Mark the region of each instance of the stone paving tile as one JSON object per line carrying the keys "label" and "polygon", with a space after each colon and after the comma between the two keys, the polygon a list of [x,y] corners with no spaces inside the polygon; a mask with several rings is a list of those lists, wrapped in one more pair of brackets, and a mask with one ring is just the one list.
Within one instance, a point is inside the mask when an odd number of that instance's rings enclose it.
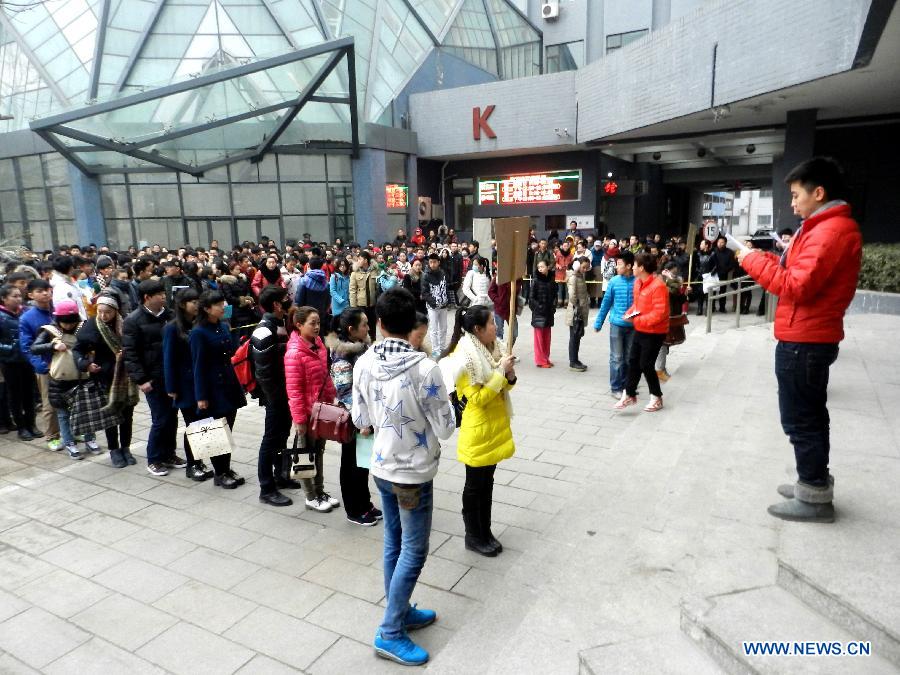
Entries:
{"label": "stone paving tile", "polygon": [[111,594],[109,590],[70,572],[61,569],[52,572],[21,587],[16,592],[21,598],[62,618],[68,618],[82,611]]}
{"label": "stone paving tile", "polygon": [[175,534],[199,522],[199,518],[190,513],[178,510],[162,504],[153,504],[127,517],[128,521],[142,527],[148,527],[167,534]]}
{"label": "stone paving tile", "polygon": [[44,576],[54,570],[52,566],[34,557],[11,548],[0,548],[0,589],[13,590],[33,580]]}
{"label": "stone paving tile", "polygon": [[236,643],[232,640],[221,637],[199,627],[180,621],[137,651],[137,655],[162,667],[168,671],[182,675],[217,675],[223,673],[232,673],[245,664],[254,656],[254,652]]}
{"label": "stone paving tile", "polygon": [[299,669],[293,668],[285,664],[265,656],[257,654],[252,660],[236,671],[236,675],[288,675],[296,673],[302,673]]}
{"label": "stone paving tile", "polygon": [[120,594],[114,594],[71,617],[71,622],[83,629],[101,637],[132,652],[178,622],[176,618],[164,612]]}
{"label": "stone paving tile", "polygon": [[188,581],[187,577],[164,568],[133,558],[126,558],[125,560],[93,577],[93,581],[144,603],[152,603],[173,590],[178,588]]}
{"label": "stone paving tile", "polygon": [[46,667],[43,671],[49,675],[68,675],[75,673],[82,675],[110,675],[116,673],[127,673],[131,675],[164,675],[164,670],[100,638],[94,637]]}
{"label": "stone paving tile", "polygon": [[182,557],[196,548],[196,544],[179,538],[149,529],[142,529],[112,545],[117,550],[150,563],[161,566],[165,566]]}
{"label": "stone paving tile", "polygon": [[226,632],[223,636],[237,643],[242,644],[279,661],[301,669],[306,668],[339,639],[338,635],[307,622],[263,607],[257,609]]}
{"label": "stone paving tile", "polygon": [[106,569],[121,562],[126,559],[125,555],[108,547],[86,539],[76,538],[57,547],[41,555],[42,559],[83,577],[92,577]]}
{"label": "stone paving tile", "polygon": [[335,557],[331,557],[323,561],[303,575],[303,579],[352,595],[371,602],[377,602],[383,597],[384,591],[383,574],[378,570]]}
{"label": "stone paving tile", "polygon": [[255,533],[242,528],[229,525],[213,520],[203,520],[179,532],[177,536],[188,542],[203,546],[228,554],[232,554],[246,546],[251,545],[261,537],[261,533]]}
{"label": "stone paving tile", "polygon": [[59,657],[91,638],[89,634],[37,607],[34,607],[4,622],[0,628],[0,648],[33,668],[41,669]]}
{"label": "stone paving tile", "polygon": [[259,569],[256,565],[203,547],[199,547],[167,566],[171,569],[195,579],[212,585],[226,591]]}
{"label": "stone paving tile", "polygon": [[39,555],[73,538],[71,534],[59,529],[49,526],[37,521],[29,521],[0,533],[0,543],[6,544],[32,555]]}
{"label": "stone paving tile", "polygon": [[470,566],[434,555],[429,555],[420,575],[420,582],[445,590],[450,590],[468,570]]}
{"label": "stone paving tile", "polygon": [[268,569],[261,569],[233,587],[229,592],[257,603],[299,618],[304,618],[332,594],[331,590],[311,582]]}
{"label": "stone paving tile", "polygon": [[139,531],[138,527],[122,519],[95,512],[91,512],[79,519],[65,525],[65,530],[102,544],[112,544]]}
{"label": "stone paving tile", "polygon": [[327,557],[325,553],[300,545],[291,544],[268,536],[264,536],[240,550],[235,552],[234,556],[291,576],[300,576]]}
{"label": "stone paving tile", "polygon": [[78,503],[83,500],[105,491],[104,487],[100,485],[64,476],[58,480],[47,484],[41,488],[42,494],[47,494],[71,502]]}
{"label": "stone paving tile", "polygon": [[197,625],[213,633],[222,633],[255,609],[256,603],[241,599],[231,592],[227,592],[197,581],[191,580],[156,601],[153,606],[183,620]]}
{"label": "stone paving tile", "polygon": [[31,668],[11,655],[4,652],[0,651],[0,673],[7,675],[38,675],[38,671]]}
{"label": "stone paving tile", "polygon": [[72,522],[91,514],[90,510],[80,506],[63,500],[50,497],[38,498],[39,503],[32,506],[22,507],[31,518],[55,527],[63,527]]}
{"label": "stone paving tile", "polygon": [[32,605],[22,599],[6,591],[0,590],[0,623],[11,617],[28,609]]}
{"label": "stone paving tile", "polygon": [[384,614],[384,608],[376,604],[371,603],[340,593],[334,593],[324,602],[306,617],[306,621],[331,631],[357,640],[363,644],[373,640],[377,627],[381,624]]}
{"label": "stone paving tile", "polygon": [[80,501],[82,506],[119,518],[123,518],[150,505],[148,501],[137,497],[113,490],[108,490]]}
{"label": "stone paving tile", "polygon": [[28,522],[29,518],[25,516],[11,512],[0,512],[0,534],[4,531],[22,524]]}
{"label": "stone paving tile", "polygon": [[489,572],[478,568],[472,567],[453,588],[453,592],[476,600],[485,598],[488,594],[491,588],[496,587],[499,582],[500,575],[494,572]]}
{"label": "stone paving tile", "polygon": [[338,641],[316,660],[307,670],[313,675],[346,675],[350,673],[364,673],[368,675],[395,675],[398,671],[398,665],[388,660],[376,657],[371,642],[372,638],[364,644],[342,636]]}

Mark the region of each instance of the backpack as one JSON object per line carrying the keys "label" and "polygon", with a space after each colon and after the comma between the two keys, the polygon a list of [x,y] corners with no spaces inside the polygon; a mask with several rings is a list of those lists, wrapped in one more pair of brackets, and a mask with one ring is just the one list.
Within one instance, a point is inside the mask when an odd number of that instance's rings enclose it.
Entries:
{"label": "backpack", "polygon": [[72,350],[75,344],[75,333],[64,333],[55,325],[49,324],[41,327],[57,340],[63,342],[69,349],[61,352],[54,350],[49,368],[49,375],[52,380],[67,382],[78,381],[84,379],[88,376],[78,370]]}
{"label": "backpack", "polygon": [[257,384],[250,352],[251,341],[248,336],[241,337],[241,344],[230,359],[238,380],[241,385],[244,392],[250,394],[255,397],[257,388]]}

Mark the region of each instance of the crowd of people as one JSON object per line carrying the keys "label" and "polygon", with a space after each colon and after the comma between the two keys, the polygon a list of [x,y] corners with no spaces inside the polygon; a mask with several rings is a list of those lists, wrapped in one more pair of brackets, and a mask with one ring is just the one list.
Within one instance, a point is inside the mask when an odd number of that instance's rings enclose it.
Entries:
{"label": "crowd of people", "polygon": [[[232,467],[230,453],[195,456],[187,432],[178,448],[179,414],[186,426],[209,417],[233,427],[249,393],[266,411],[257,464],[260,502],[279,508],[294,503],[287,490],[302,491],[305,508],[325,514],[342,505],[348,521],[364,527],[384,522],[386,613],[374,645],[378,654],[406,663],[424,662],[428,654],[408,638],[407,631],[434,621],[434,612],[410,606],[409,599],[427,553],[433,481],[440,456],[440,442],[460,427],[456,456],[466,466],[462,508],[466,549],[491,558],[504,550],[490,528],[495,467],[515,451],[510,421],[517,360],[508,351],[504,331],[518,329],[511,316],[530,306],[536,367],[550,369],[551,328],[561,307],[569,330],[569,367],[584,373],[579,351],[590,308],[598,308],[595,330],[610,322],[610,387],[618,411],[636,403],[637,381],[644,376],[652,395],[645,411],[661,410],[666,347],[683,339],[690,263],[684,241],[633,237],[621,247],[614,236],[532,236],[527,253],[528,277],[513,284],[497,284],[495,242],[483,252],[478,241],[457,241],[452,231],[425,237],[420,229],[408,240],[401,229],[392,243],[314,243],[310,237],[281,249],[269,240],[235,246],[166,250],[158,245],[115,252],[103,247],[66,247],[10,263],[0,293],[0,360],[4,381],[0,396],[0,434],[15,430],[23,442],[45,437],[49,450],[64,451],[74,460],[102,452],[96,433],[104,432],[111,465],[120,469],[137,463],[131,451],[134,409],[142,392],[152,417],[146,448],[147,472],[159,477],[183,468],[187,479],[234,490],[246,482]],[[340,500],[325,490],[324,440],[311,429],[316,405],[337,403],[349,412],[355,432],[341,445]],[[299,450],[312,459],[309,475],[294,474],[290,460]],[[361,467],[356,447],[371,445],[371,460]],[[235,369],[238,350],[244,350],[250,371]],[[381,500],[378,509],[369,490],[370,469]]]}

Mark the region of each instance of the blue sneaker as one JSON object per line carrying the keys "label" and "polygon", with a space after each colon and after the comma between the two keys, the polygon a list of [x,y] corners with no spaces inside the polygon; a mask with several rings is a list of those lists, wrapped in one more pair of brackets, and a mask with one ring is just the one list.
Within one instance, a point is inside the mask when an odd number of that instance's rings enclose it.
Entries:
{"label": "blue sneaker", "polygon": [[388,640],[383,638],[379,632],[376,636],[374,642],[374,647],[376,655],[404,665],[416,666],[425,664],[429,658],[428,652],[413,642],[408,636],[404,635],[397,639]]}
{"label": "blue sneaker", "polygon": [[437,613],[433,610],[424,609],[418,609],[416,605],[412,605],[409,609],[404,620],[404,628],[407,630],[414,630],[423,628],[435,622]]}

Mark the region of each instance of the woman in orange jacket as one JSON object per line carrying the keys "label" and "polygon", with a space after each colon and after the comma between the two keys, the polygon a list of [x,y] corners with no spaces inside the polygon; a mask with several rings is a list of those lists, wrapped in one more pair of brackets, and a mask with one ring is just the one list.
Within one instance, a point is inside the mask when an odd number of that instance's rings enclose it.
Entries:
{"label": "woman in orange jacket", "polygon": [[669,318],[669,295],[666,285],[661,278],[653,274],[657,268],[657,257],[645,252],[635,255],[634,272],[635,279],[633,304],[625,314],[624,318],[633,322],[635,330],[629,356],[626,386],[621,399],[613,406],[616,411],[637,403],[636,390],[642,373],[646,380],[651,394],[650,401],[643,411],[654,412],[663,408],[662,394],[659,378],[655,369],[655,362],[668,330]]}

